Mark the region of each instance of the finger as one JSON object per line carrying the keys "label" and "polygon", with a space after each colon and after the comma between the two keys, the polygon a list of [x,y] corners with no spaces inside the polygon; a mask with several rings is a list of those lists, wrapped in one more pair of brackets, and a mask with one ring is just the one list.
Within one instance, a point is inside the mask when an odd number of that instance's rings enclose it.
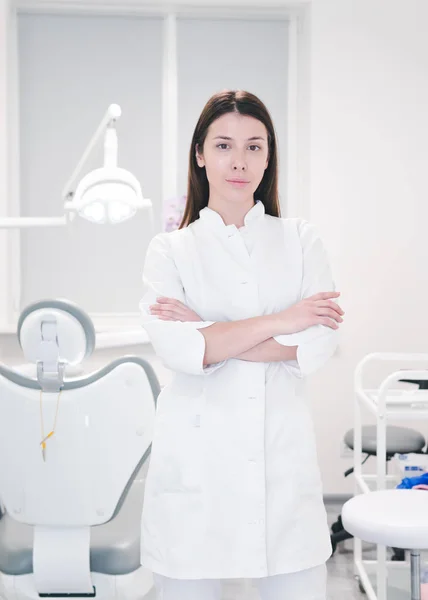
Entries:
{"label": "finger", "polygon": [[327,301],[329,306],[334,310],[338,312],[343,315],[345,314],[345,311],[336,303],[330,300],[328,301]]}
{"label": "finger", "polygon": [[159,310],[163,307],[159,304],[153,304],[155,305],[150,305],[149,308],[150,311],[157,310]]}
{"label": "finger", "polygon": [[171,304],[175,306],[185,306],[178,300],[173,298],[163,297],[160,297],[156,298],[157,302],[161,304]]}
{"label": "finger", "polygon": [[161,304],[157,304],[151,305],[149,307],[150,309],[165,310],[169,309],[170,310],[178,310],[178,307],[175,305],[171,303],[165,303]]}
{"label": "finger", "polygon": [[167,303],[169,304],[158,304],[152,305],[149,307],[151,312],[160,311],[170,310],[171,311],[177,316],[184,316],[187,309],[183,306],[178,306],[171,303]]}
{"label": "finger", "polygon": [[167,308],[175,310],[177,314],[177,316],[181,316],[183,318],[180,320],[185,320],[186,311],[188,310],[188,307],[177,299],[171,298],[160,297],[156,299],[159,301],[159,305],[167,307]]}
{"label": "finger", "polygon": [[157,314],[163,309],[161,306],[157,304],[158,305],[153,305],[149,307],[149,310],[151,314]]}
{"label": "finger", "polygon": [[332,292],[321,292],[314,295],[307,299],[316,300],[328,300],[331,298],[336,298],[340,296],[340,292],[330,291]]}
{"label": "finger", "polygon": [[343,318],[335,311],[329,308],[319,308],[317,312],[318,316],[325,316],[335,320],[338,322],[343,322]]}
{"label": "finger", "polygon": [[338,304],[330,300],[326,301],[320,300],[321,301],[316,301],[316,304],[318,308],[327,308],[331,309],[335,311],[339,314],[344,315],[345,313]]}
{"label": "finger", "polygon": [[337,329],[340,327],[339,326],[334,320],[330,319],[327,317],[319,317],[318,320],[318,324],[324,325],[329,327],[333,329]]}
{"label": "finger", "polygon": [[164,308],[157,309],[155,308],[153,309],[152,309],[151,313],[160,317],[168,317],[174,320],[180,320],[180,316],[176,311]]}

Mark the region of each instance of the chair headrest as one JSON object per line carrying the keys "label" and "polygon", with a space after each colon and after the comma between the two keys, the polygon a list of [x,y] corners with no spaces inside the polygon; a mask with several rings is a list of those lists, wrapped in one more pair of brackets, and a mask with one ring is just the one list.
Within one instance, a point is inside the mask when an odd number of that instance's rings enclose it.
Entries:
{"label": "chair headrest", "polygon": [[96,336],[94,326],[89,316],[79,307],[70,301],[61,299],[40,300],[27,306],[22,312],[18,321],[17,333],[19,342],[27,361],[33,363],[46,360],[47,353],[52,361],[52,351],[45,353],[48,345],[55,347],[56,361],[71,365],[80,364],[83,360],[91,355],[95,347]]}

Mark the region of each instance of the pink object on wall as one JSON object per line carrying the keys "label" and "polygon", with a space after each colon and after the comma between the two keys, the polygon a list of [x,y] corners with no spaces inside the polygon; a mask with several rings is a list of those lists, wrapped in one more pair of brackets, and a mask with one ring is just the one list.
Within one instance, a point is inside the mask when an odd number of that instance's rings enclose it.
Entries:
{"label": "pink object on wall", "polygon": [[181,222],[184,212],[186,203],[187,195],[182,195],[184,196],[172,198],[168,200],[164,203],[163,212],[163,223],[164,231],[167,232],[177,230]]}

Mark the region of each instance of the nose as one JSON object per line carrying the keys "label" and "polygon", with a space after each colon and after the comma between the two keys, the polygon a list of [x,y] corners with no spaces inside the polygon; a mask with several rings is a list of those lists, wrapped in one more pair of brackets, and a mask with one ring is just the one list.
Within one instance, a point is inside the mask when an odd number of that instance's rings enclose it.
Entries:
{"label": "nose", "polygon": [[235,160],[233,164],[233,170],[236,171],[240,171],[245,172],[247,168],[246,164],[242,161],[239,161]]}
{"label": "nose", "polygon": [[237,171],[239,172],[240,171],[245,172],[247,169],[246,160],[245,162],[244,156],[240,153],[238,152],[234,155],[232,163],[232,167],[235,172]]}

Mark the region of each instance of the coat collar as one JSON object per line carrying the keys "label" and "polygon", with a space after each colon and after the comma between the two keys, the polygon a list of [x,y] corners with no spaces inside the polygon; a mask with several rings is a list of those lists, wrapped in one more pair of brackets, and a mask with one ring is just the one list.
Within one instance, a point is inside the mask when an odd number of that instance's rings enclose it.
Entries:
{"label": "coat collar", "polygon": [[[230,225],[225,224],[221,215],[209,207],[204,207],[199,213],[200,220],[208,226],[216,230],[228,232],[239,229],[234,224]],[[244,218],[244,227],[251,223],[254,224],[259,221],[261,221],[265,214],[265,208],[263,202],[257,199],[255,204],[247,213]]]}

